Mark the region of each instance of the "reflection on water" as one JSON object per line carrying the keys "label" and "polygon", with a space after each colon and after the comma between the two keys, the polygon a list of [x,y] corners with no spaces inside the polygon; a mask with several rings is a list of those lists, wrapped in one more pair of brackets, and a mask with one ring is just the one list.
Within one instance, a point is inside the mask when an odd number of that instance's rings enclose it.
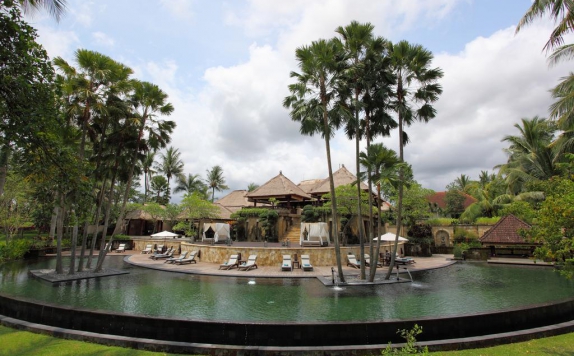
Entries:
{"label": "reflection on water", "polygon": [[224,277],[200,276],[163,272],[136,267],[123,263],[123,258],[111,256],[106,261],[107,267],[128,269],[131,274],[71,282],[55,286],[28,276],[28,269],[54,268],[55,258],[44,258],[28,264],[21,261],[0,266],[0,292],[63,305],[107,310],[144,315],[208,320],[309,322],[316,321],[358,321],[456,315],[497,310],[559,300],[574,296],[574,284],[546,268],[507,266],[495,266],[483,264],[457,264],[450,267],[429,271],[413,273],[414,282],[372,286],[346,286],[339,290],[325,286],[315,279],[276,279],[245,277]]}

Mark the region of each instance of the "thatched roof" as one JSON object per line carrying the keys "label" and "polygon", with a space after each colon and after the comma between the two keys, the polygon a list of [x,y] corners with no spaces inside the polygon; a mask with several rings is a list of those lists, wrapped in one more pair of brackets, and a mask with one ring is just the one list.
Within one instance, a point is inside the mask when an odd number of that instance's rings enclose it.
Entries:
{"label": "thatched roof", "polygon": [[[247,197],[248,190],[235,190],[230,193],[222,198],[214,202],[223,206],[232,212],[235,212],[242,209],[244,207],[253,207],[254,203],[249,201]],[[260,203],[264,205],[266,203]]]}
{"label": "thatched roof", "polygon": [[[146,212],[141,209],[137,209],[126,213],[124,220],[145,220],[149,221],[153,220],[150,214]],[[161,208],[165,209],[165,206],[161,205]]]}
{"label": "thatched roof", "polygon": [[522,244],[530,244],[523,237],[519,235],[519,230],[524,229],[529,229],[532,227],[525,222],[511,214],[501,219],[478,240],[484,244],[501,244],[505,245]]}
{"label": "thatched roof", "polygon": [[227,220],[231,219],[231,217],[232,211],[227,208],[224,206],[218,203],[215,203],[213,204],[219,208],[219,219],[223,219]]}
{"label": "thatched roof", "polygon": [[255,190],[246,194],[249,201],[256,201],[263,200],[267,201],[271,198],[275,198],[281,201],[286,201],[290,200],[297,201],[310,200],[311,196],[303,191],[303,190],[286,177],[280,172],[279,174]]}
{"label": "thatched roof", "polygon": [[[343,165],[340,169],[333,173],[333,177],[335,188],[344,185],[355,183],[358,178],[354,175]],[[330,187],[329,178],[325,178],[324,180],[310,191],[310,194],[317,196],[321,196],[325,194],[330,193]],[[368,186],[361,182],[361,189],[368,192]]]}
{"label": "thatched roof", "polygon": [[311,180],[307,180],[301,181],[298,185],[298,187],[302,189],[305,193],[310,194],[312,190],[324,181],[324,179],[309,179]]}

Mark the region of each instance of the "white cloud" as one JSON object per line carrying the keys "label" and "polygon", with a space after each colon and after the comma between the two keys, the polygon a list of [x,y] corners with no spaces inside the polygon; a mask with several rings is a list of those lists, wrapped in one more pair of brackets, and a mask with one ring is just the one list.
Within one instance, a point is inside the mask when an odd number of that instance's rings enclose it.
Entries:
{"label": "white cloud", "polygon": [[106,34],[98,31],[91,34],[95,42],[96,43],[103,46],[109,47],[113,47],[115,43],[114,39],[110,37]]}
{"label": "white cloud", "polygon": [[192,19],[194,15],[192,6],[195,1],[183,0],[160,0],[162,6],[168,10],[174,17],[179,19],[186,20]]}

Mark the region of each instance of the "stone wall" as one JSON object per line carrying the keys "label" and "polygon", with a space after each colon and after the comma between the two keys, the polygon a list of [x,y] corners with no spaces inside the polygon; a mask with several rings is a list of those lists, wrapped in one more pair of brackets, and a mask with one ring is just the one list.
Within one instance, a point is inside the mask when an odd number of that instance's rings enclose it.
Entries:
{"label": "stone wall", "polygon": [[[483,236],[493,225],[449,225],[447,226],[432,226],[432,230],[434,241],[436,246],[454,246],[454,229],[462,229],[476,234],[479,238]],[[388,226],[387,224],[385,233],[386,232],[396,233],[396,226]],[[406,237],[408,229],[405,225],[402,230],[401,236]]]}

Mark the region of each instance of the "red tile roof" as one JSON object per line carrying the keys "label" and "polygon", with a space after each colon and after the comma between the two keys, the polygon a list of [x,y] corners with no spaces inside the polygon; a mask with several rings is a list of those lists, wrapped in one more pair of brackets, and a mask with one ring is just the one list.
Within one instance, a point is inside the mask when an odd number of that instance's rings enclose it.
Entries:
{"label": "red tile roof", "polygon": [[531,226],[513,215],[511,214],[502,218],[478,240],[482,243],[495,244],[529,244],[523,237],[519,235],[519,229],[530,229]]}
{"label": "red tile roof", "polygon": [[[446,207],[446,200],[445,200],[447,192],[443,191],[444,192],[437,192],[427,197],[428,201],[433,204],[436,203],[441,209],[445,209]],[[466,198],[463,204],[465,210],[468,206],[469,206],[477,201],[475,198],[465,193],[460,193],[462,194],[467,197]]]}

